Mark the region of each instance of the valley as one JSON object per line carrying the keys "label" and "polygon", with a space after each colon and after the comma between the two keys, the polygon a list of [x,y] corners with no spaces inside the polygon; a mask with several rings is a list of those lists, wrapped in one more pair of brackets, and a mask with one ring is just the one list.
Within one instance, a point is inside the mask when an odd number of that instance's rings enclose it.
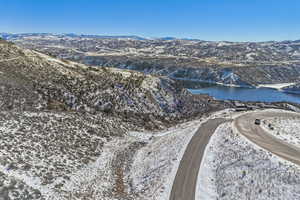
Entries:
{"label": "valley", "polygon": [[[299,195],[300,169],[298,165],[298,149],[293,146],[295,141],[286,135],[292,134],[289,128],[282,131],[283,137],[274,137],[274,131],[254,124],[256,118],[261,119],[265,124],[272,123],[276,132],[284,123],[289,127],[293,127],[298,121],[299,103],[293,101],[277,102],[218,100],[204,94],[193,94],[176,78],[159,73],[142,70],[134,70],[127,67],[87,65],[81,60],[58,58],[62,55],[52,56],[41,47],[30,47],[17,36],[10,41],[0,40],[0,142],[2,147],[0,151],[0,196],[6,199],[47,199],[67,200],[71,199],[132,200],[233,199],[272,199],[287,196],[291,199],[297,199]],[[250,89],[259,83],[266,84],[281,83],[281,87],[297,87],[297,77],[288,79],[296,85],[282,85],[287,82],[286,77],[265,81],[242,82],[224,66],[207,66],[213,70],[222,70],[224,84],[233,84],[240,83]],[[140,39],[117,38],[122,42],[145,41]],[[252,138],[253,133],[268,140],[271,144],[262,143],[259,137]],[[294,67],[290,62],[285,73]],[[287,143],[282,141],[287,137],[293,142]],[[247,66],[239,66],[238,70],[244,69],[249,70]],[[50,35],[45,35],[48,44]],[[281,122],[292,117],[296,119]],[[273,177],[271,171],[278,176]],[[32,46],[37,41],[31,41]],[[104,40],[117,40],[109,38]]]}
{"label": "valley", "polygon": [[11,0],[2,2],[0,9],[0,200],[300,200],[300,1],[265,0],[261,1],[221,0],[215,1],[181,0],[146,1],[130,0],[126,1],[72,0]]}
{"label": "valley", "polygon": [[[65,61],[53,58],[35,51],[21,48],[10,42],[0,40],[0,133],[1,137],[0,164],[1,179],[0,194],[6,199],[134,199],[140,192],[134,192],[130,182],[134,177],[126,180],[127,175],[132,169],[133,156],[149,142],[142,139],[127,135],[131,132],[158,132],[186,122],[197,119],[207,113],[227,107],[225,103],[214,100],[206,96],[194,96],[168,78],[145,75],[139,72],[109,68],[100,68],[90,67],[69,61]],[[172,165],[167,164],[165,170],[171,170]],[[180,134],[182,129],[178,128],[178,137],[184,137]],[[172,156],[177,159],[178,152]],[[170,139],[169,145],[178,144],[172,143]],[[165,137],[157,141],[162,142]],[[164,146],[159,146],[159,151]],[[179,141],[179,145],[185,145]]]}

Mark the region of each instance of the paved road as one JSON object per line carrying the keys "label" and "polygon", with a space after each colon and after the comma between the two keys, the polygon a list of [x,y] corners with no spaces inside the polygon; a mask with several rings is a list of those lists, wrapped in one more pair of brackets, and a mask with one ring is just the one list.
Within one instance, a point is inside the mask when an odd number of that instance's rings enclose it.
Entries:
{"label": "paved road", "polygon": [[249,113],[241,116],[236,119],[233,124],[235,126],[239,133],[243,135],[251,141],[261,147],[269,151],[282,158],[292,162],[300,166],[300,148],[290,144],[275,137],[268,133],[263,129],[259,126],[254,124],[254,121],[256,118],[263,119],[275,117],[300,117],[300,115],[296,113],[270,112],[256,112],[252,113]]}
{"label": "paved road", "polygon": [[173,185],[170,197],[170,200],[195,200],[195,192],[197,183],[198,173],[205,149],[208,143],[210,138],[215,131],[218,126],[228,120],[221,118],[212,119],[201,125],[201,126],[192,138],[184,154],[179,166]]}
{"label": "paved road", "polygon": [[[173,185],[170,197],[170,200],[195,200],[195,192],[197,184],[198,173],[205,150],[210,138],[218,126],[228,120],[221,118],[212,119],[203,124],[192,138],[184,154],[179,166]],[[284,112],[263,112],[253,112],[242,115],[234,120],[233,124],[239,133],[243,135],[251,141],[261,147],[281,157],[298,165],[300,165],[300,148],[278,139],[267,132],[259,126],[254,124],[255,118],[263,119],[275,117],[300,117],[300,114]]]}

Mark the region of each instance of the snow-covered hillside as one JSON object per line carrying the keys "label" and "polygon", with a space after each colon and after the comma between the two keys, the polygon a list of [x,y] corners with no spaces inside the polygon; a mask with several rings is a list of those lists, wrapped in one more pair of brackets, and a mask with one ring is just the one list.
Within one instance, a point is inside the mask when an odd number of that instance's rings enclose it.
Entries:
{"label": "snow-covered hillside", "polygon": [[267,131],[276,137],[289,143],[297,146],[300,147],[300,119],[298,118],[283,118],[277,117],[279,118],[273,118],[264,120],[262,125]]}
{"label": "snow-covered hillside", "polygon": [[[14,42],[21,46],[39,51],[60,58],[74,61],[94,66],[102,66],[123,68],[137,70],[142,72],[169,76],[171,77],[218,82],[225,84],[244,85],[250,85],[255,86],[259,84],[290,83],[291,82],[300,81],[300,45],[299,41],[265,42],[215,42],[196,40],[182,40],[174,38],[168,40],[160,39],[143,39],[131,37],[109,37],[60,34],[40,34],[2,34],[2,37]],[[224,69],[229,69],[233,73],[229,76],[223,76]]]}
{"label": "snow-covered hillside", "polygon": [[220,126],[212,137],[210,142],[207,148],[205,158],[201,166],[198,181],[196,199],[204,199],[209,200],[220,199],[229,200],[252,199],[262,200],[271,199],[300,199],[300,168],[289,162],[283,160],[265,150],[260,148],[239,134],[232,130],[230,123],[228,123]]}

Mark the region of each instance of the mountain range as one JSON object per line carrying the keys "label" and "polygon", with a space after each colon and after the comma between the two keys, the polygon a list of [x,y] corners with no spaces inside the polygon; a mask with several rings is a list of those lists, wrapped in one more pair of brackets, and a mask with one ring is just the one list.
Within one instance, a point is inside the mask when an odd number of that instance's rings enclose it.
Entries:
{"label": "mountain range", "polygon": [[66,34],[51,34],[43,33],[41,34],[0,34],[1,37],[13,42],[22,47],[38,51],[42,53],[62,59],[78,62],[92,66],[102,66],[136,70],[147,74],[162,75],[174,79],[208,82],[251,87],[255,87],[260,84],[266,84],[296,82],[300,82],[300,41],[282,41],[278,42],[274,41],[262,42],[232,42],[220,41],[221,42],[182,39],[178,39],[170,37],[153,39],[148,39],[135,36],[97,36]]}

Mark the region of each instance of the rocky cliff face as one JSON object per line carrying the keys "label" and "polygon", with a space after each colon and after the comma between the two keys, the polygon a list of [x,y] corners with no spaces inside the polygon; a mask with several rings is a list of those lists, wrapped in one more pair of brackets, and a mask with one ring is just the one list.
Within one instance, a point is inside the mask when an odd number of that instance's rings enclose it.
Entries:
{"label": "rocky cliff face", "polygon": [[300,41],[266,42],[255,43],[251,42],[240,43],[236,42],[211,42],[196,40],[184,40],[172,39],[168,40],[158,39],[149,40],[129,37],[125,38],[81,36],[71,35],[35,34],[24,34],[22,35],[2,34],[5,38],[15,42],[20,45],[29,48],[57,57],[83,63],[88,65],[114,67],[137,70],[146,73],[165,75],[174,78],[211,82],[217,82],[225,84],[231,84],[247,86],[254,86],[258,84],[278,83],[299,81],[300,73]]}

